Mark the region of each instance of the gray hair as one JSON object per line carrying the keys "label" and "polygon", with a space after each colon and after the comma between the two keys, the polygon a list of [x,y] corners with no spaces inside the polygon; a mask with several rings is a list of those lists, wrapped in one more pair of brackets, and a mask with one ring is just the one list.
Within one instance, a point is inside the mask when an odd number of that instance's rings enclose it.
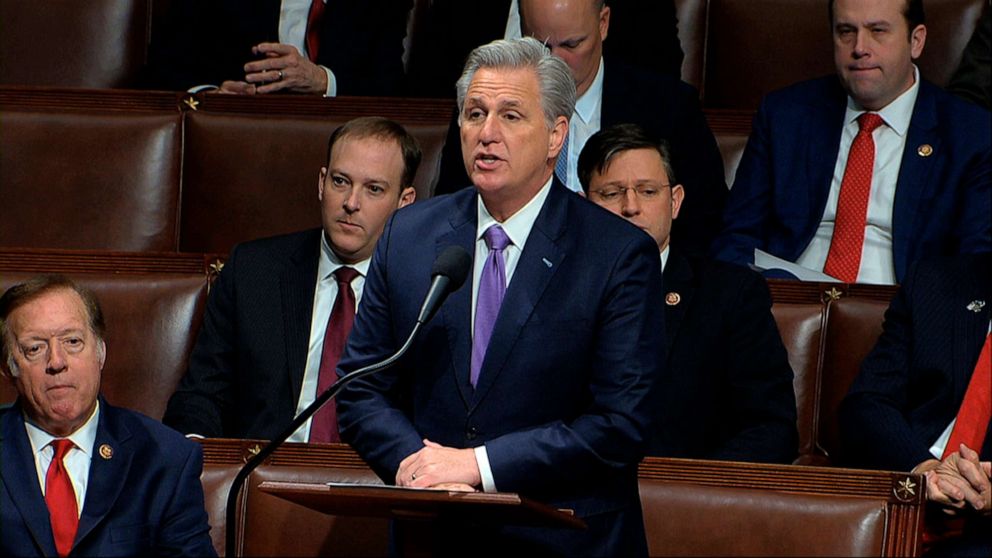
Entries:
{"label": "gray hair", "polygon": [[467,91],[477,71],[481,68],[498,68],[513,69],[530,68],[536,72],[539,84],[542,107],[548,128],[552,128],[557,117],[561,116],[570,119],[575,107],[576,91],[574,80],[566,63],[554,55],[541,43],[530,36],[518,39],[506,40],[498,40],[476,48],[469,55],[463,72],[456,84],[457,102],[460,125]]}

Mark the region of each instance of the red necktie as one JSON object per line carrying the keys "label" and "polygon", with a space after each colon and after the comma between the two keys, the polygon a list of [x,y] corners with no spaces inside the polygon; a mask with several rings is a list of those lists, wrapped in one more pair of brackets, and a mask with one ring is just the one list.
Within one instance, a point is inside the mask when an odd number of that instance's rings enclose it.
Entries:
{"label": "red necktie", "polygon": [[824,268],[825,273],[847,283],[854,283],[857,279],[861,260],[866,219],[875,155],[875,146],[872,135],[873,131],[883,123],[882,117],[874,113],[864,113],[858,117],[859,131],[851,146],[838,198],[833,236]]}
{"label": "red necktie", "polygon": [[965,393],[963,401],[956,417],[955,425],[944,451],[942,459],[959,450],[960,444],[963,443],[977,452],[981,450],[992,414],[992,334],[988,334]]}
{"label": "red necktie", "polygon": [[63,460],[68,451],[74,447],[72,442],[67,439],[59,439],[51,442],[54,451],[54,455],[46,475],[46,489],[45,498],[48,508],[57,551],[60,557],[67,556],[72,547],[78,525],[78,518],[76,496]]}
{"label": "red necktie", "polygon": [[[344,349],[346,341],[354,320],[356,303],[350,284],[359,274],[354,268],[340,267],[333,274],[337,282],[338,291],[325,332],[318,378],[317,396],[335,382],[337,378],[335,369]],[[326,403],[312,419],[309,441],[314,443],[325,442],[340,442],[339,436],[335,400]]]}
{"label": "red necktie", "polygon": [[306,30],[306,43],[309,59],[316,64],[318,53],[321,27],[320,22],[324,13],[325,5],[323,0],[312,0],[309,12]]}

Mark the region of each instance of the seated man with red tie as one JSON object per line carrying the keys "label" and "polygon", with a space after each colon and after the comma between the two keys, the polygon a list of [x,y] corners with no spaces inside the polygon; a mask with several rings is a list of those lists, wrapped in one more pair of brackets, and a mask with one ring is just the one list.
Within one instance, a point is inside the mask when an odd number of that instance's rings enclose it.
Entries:
{"label": "seated man with red tie", "polygon": [[[371,255],[386,223],[396,209],[412,203],[417,195],[412,185],[422,155],[415,138],[396,122],[376,117],[363,117],[345,123],[330,135],[326,166],[319,170],[318,189],[323,227],[244,243],[234,248],[210,294],[203,322],[190,358],[187,373],[169,402],[163,421],[183,433],[198,436],[271,439],[276,436],[336,378],[335,369],[361,298]],[[298,442],[338,442],[333,400],[288,440]]]}
{"label": "seated man with red tie", "polygon": [[933,504],[966,519],[965,538],[946,542],[966,548],[983,548],[983,556],[992,555],[992,491],[990,463],[992,459],[992,378],[990,350],[992,318],[992,252],[919,263],[909,274],[886,314],[882,336],[866,359],[839,412],[847,462],[854,466],[925,473],[927,477],[927,497]]}
{"label": "seated man with red tie", "polygon": [[837,75],[804,82],[767,95],[759,109],[724,212],[723,230],[712,246],[718,259],[770,269],[798,265],[795,275],[821,279],[820,272],[844,282],[900,284],[913,262],[925,258],[992,250],[992,118],[987,110],[966,102],[922,79],[913,61],[922,54],[927,37],[922,0],[830,0],[834,59]]}
{"label": "seated man with red tie", "polygon": [[0,410],[0,556],[214,556],[200,476],[203,462],[201,447],[144,415],[112,406],[99,395],[102,371],[107,352],[104,317],[95,296],[63,276],[47,274],[13,286],[0,297],[0,365],[5,379],[13,382],[19,396],[13,406]]}

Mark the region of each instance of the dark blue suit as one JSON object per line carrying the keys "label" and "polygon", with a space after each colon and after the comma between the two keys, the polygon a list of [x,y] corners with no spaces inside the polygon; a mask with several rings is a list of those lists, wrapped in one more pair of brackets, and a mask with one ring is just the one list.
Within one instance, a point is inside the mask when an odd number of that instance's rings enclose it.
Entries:
{"label": "dark blue suit", "polygon": [[[752,263],[755,247],[790,261],[796,261],[812,240],[823,215],[839,150],[847,97],[837,78],[832,76],[798,84],[768,95],[758,111],[725,211],[723,231],[713,245],[717,258],[740,264]],[[895,276],[901,283],[910,264],[919,259],[992,250],[992,117],[988,111],[958,99],[923,79],[920,85],[900,169],[894,202],[892,231]],[[932,147],[931,156],[921,156],[917,149],[926,144]]]}
{"label": "dark blue suit", "polygon": [[[962,403],[992,319],[992,252],[922,263],[912,268],[886,314],[883,333],[875,347],[862,364],[861,370],[841,406],[839,415],[846,463],[859,467],[906,471],[933,457],[928,450],[955,417]],[[967,516],[963,536],[946,541],[929,554],[936,556],[989,556],[992,552],[992,517]],[[991,423],[981,448],[976,448],[982,461],[992,460],[992,427]],[[977,313],[968,307],[976,300],[985,302]]]}
{"label": "dark blue suit", "polygon": [[[200,475],[202,468],[202,451],[198,444],[148,418],[128,410],[113,407],[102,401],[86,495],[75,541],[70,555],[101,556],[140,556],[158,555],[213,556],[215,552],[210,539]],[[0,556],[56,556],[56,551],[48,511],[40,486],[20,407],[16,404],[0,412],[0,449],[0,515],[1,521]],[[114,450],[111,458],[105,460],[98,449],[105,444]]]}
{"label": "dark blue suit", "polygon": [[[387,483],[392,483],[401,460],[422,448],[424,437],[449,447],[468,448],[485,444],[497,488],[573,510],[591,524],[587,531],[505,529],[479,540],[526,542],[542,552],[571,555],[647,553],[635,472],[658,400],[655,385],[664,368],[664,334],[660,267],[656,244],[633,226],[555,183],[533,226],[505,296],[475,390],[469,384],[472,280],[450,297],[397,367],[354,385],[343,393],[338,407],[342,435]],[[474,187],[398,210],[379,241],[365,288],[363,301],[339,369],[343,373],[382,359],[396,350],[411,330],[428,287],[433,259],[447,246],[457,245],[474,254],[477,223],[477,195]]]}

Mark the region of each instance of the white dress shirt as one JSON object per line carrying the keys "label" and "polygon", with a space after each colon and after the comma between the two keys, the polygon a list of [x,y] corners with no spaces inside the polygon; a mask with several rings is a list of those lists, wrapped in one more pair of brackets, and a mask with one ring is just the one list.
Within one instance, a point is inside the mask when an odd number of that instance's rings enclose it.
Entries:
{"label": "white dress shirt", "polygon": [[[75,445],[65,455],[63,463],[68,473],[75,495],[77,506],[77,517],[81,514],[88,484],[88,478],[98,426],[100,406],[99,400],[91,415],[81,427],[67,437]],[[58,439],[31,422],[25,416],[25,425],[32,451],[42,495],[45,495],[47,474],[54,456],[54,449],[50,442]]]}
{"label": "white dress shirt", "polygon": [[507,23],[504,35],[504,39],[508,40],[521,38],[522,36],[521,22],[519,12],[519,7],[518,0],[512,0],[510,4],[509,13],[507,19]]}
{"label": "white dress shirt", "polygon": [[[914,85],[878,112],[885,123],[873,132],[875,155],[861,262],[857,279],[859,283],[896,284],[892,235],[893,210],[900,167],[919,87],[919,70],[914,68]],[[820,271],[824,268],[832,239],[840,190],[850,148],[859,129],[857,118],[867,111],[859,106],[849,96],[839,150],[827,202],[821,221],[813,238],[796,263],[809,269]]]}
{"label": "white dress shirt", "polygon": [[[477,197],[477,229],[473,273],[473,288],[471,312],[471,320],[472,334],[474,338],[475,316],[481,275],[490,251],[482,235],[492,226],[499,224],[510,239],[510,243],[503,251],[506,276],[506,286],[508,290],[512,277],[532,228],[550,192],[552,181],[550,177],[546,183],[529,202],[502,223],[498,222],[488,211],[481,197]],[[474,448],[485,492],[497,492],[485,445]]]}
{"label": "white dress shirt", "polygon": [[[331,249],[325,234],[322,234],[316,286],[314,298],[306,365],[299,398],[296,410],[296,416],[316,399],[320,365],[325,332],[338,292],[338,286],[333,274],[337,269],[345,266]],[[356,312],[361,301],[365,279],[369,269],[370,260],[366,259],[348,267],[354,268],[360,274],[350,283],[356,302]],[[312,418],[302,425],[287,441],[293,442],[308,442]]]}

